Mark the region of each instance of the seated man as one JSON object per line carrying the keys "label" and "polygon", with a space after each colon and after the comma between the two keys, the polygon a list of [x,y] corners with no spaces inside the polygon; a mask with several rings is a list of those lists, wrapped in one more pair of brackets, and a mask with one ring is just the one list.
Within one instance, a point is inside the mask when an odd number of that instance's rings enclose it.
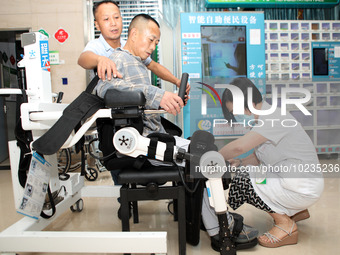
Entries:
{"label": "seated man", "polygon": [[[118,48],[111,54],[110,59],[116,64],[117,70],[124,78],[116,78],[109,80],[100,80],[95,89],[98,96],[104,98],[106,91],[111,88],[116,88],[121,90],[142,91],[146,99],[146,109],[157,109],[160,107],[164,109],[169,113],[175,115],[179,113],[184,104],[181,98],[173,92],[169,92],[152,85],[150,81],[148,71],[143,61],[148,58],[155,49],[160,39],[160,30],[158,22],[148,15],[144,14],[139,14],[132,19],[128,31],[128,38],[124,48]],[[165,130],[161,123],[161,118],[159,114],[147,114],[143,116],[143,135],[145,136],[153,132],[165,133]],[[117,183],[117,174],[120,172],[115,170],[111,172],[114,182]],[[184,147],[190,143],[185,139],[178,137],[176,138],[184,142]]]}
{"label": "seated man", "polygon": [[[103,98],[107,90],[111,88],[115,88],[123,90],[138,90],[143,92],[146,98],[146,109],[157,109],[160,107],[166,110],[168,113],[176,115],[184,105],[182,99],[174,93],[166,91],[157,87],[151,85],[147,69],[142,61],[148,58],[155,49],[160,39],[160,33],[159,24],[151,17],[145,14],[141,14],[134,17],[129,27],[127,42],[123,48],[118,48],[111,54],[110,59],[115,62],[118,71],[122,76],[124,78],[117,78],[109,80],[100,80],[95,90],[96,90],[98,96]],[[144,116],[144,128],[143,135],[147,135],[154,132],[159,132],[164,133],[165,131],[161,124],[159,114],[149,114]]]}

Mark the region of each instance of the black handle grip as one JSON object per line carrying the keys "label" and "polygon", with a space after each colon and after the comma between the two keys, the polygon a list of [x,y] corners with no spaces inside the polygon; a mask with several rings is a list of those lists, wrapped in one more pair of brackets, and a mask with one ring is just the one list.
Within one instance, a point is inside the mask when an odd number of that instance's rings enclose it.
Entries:
{"label": "black handle grip", "polygon": [[58,95],[56,102],[59,103],[61,103],[64,93],[63,92],[59,92]]}
{"label": "black handle grip", "polygon": [[186,87],[188,82],[189,74],[187,73],[183,73],[181,79],[181,81],[179,89],[178,95],[183,101],[184,102],[185,95],[186,91]]}

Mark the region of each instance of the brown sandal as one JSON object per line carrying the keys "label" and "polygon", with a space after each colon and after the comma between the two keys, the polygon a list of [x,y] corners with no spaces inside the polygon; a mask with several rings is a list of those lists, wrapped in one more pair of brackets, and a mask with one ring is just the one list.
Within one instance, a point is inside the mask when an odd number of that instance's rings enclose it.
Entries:
{"label": "brown sandal", "polygon": [[301,211],[290,217],[290,218],[296,222],[310,218],[310,215],[308,209],[304,209],[306,210]]}
{"label": "brown sandal", "polygon": [[285,237],[281,239],[280,239],[273,235],[268,232],[267,232],[263,234],[268,237],[269,241],[270,242],[264,242],[259,239],[258,240],[259,244],[265,247],[271,248],[275,248],[280,247],[285,245],[289,245],[296,244],[298,241],[298,232],[297,230],[293,231],[294,225],[295,227],[295,222],[293,222],[292,226],[289,232],[279,226],[275,225],[273,225],[288,234]]}

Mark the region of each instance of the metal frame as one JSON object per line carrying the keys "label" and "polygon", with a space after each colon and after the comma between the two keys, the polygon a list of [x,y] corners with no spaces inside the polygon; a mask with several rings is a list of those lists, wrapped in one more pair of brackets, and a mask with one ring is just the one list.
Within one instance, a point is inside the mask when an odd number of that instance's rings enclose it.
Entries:
{"label": "metal frame", "polygon": [[[90,231],[86,232],[68,231],[41,231],[55,220],[83,197],[119,197],[120,186],[84,186],[84,177],[76,173],[71,173],[70,179],[66,181],[60,181],[60,185],[65,186],[68,192],[63,201],[56,206],[56,213],[51,219],[45,219],[41,218],[37,220],[29,217],[25,217],[0,233],[0,254],[13,255],[17,252],[70,252],[93,253],[163,253],[167,252],[167,232],[102,232]],[[20,152],[14,140],[9,143],[11,161],[12,177],[14,194],[16,198],[19,198],[22,191],[19,186],[17,173],[18,159]],[[130,246],[133,241],[134,245]]]}

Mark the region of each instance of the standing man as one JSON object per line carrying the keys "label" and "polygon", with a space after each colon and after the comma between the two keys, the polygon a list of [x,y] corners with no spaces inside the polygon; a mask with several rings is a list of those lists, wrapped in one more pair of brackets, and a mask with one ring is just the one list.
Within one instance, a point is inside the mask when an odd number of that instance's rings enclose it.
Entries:
{"label": "standing man", "polygon": [[[79,65],[86,69],[92,69],[97,68],[97,72],[100,79],[105,80],[106,78],[111,81],[111,78],[122,78],[122,75],[118,72],[115,63],[108,58],[115,50],[116,48],[125,46],[126,41],[121,39],[122,27],[123,29],[121,14],[118,5],[115,1],[105,0],[95,4],[93,8],[93,12],[95,20],[95,26],[101,33],[99,38],[91,41],[87,44],[84,50],[81,54],[78,60]],[[172,83],[179,87],[180,85],[180,79],[176,78],[168,69],[148,57],[143,62],[148,69],[162,79]],[[186,93],[189,94],[190,87],[188,84]]]}

